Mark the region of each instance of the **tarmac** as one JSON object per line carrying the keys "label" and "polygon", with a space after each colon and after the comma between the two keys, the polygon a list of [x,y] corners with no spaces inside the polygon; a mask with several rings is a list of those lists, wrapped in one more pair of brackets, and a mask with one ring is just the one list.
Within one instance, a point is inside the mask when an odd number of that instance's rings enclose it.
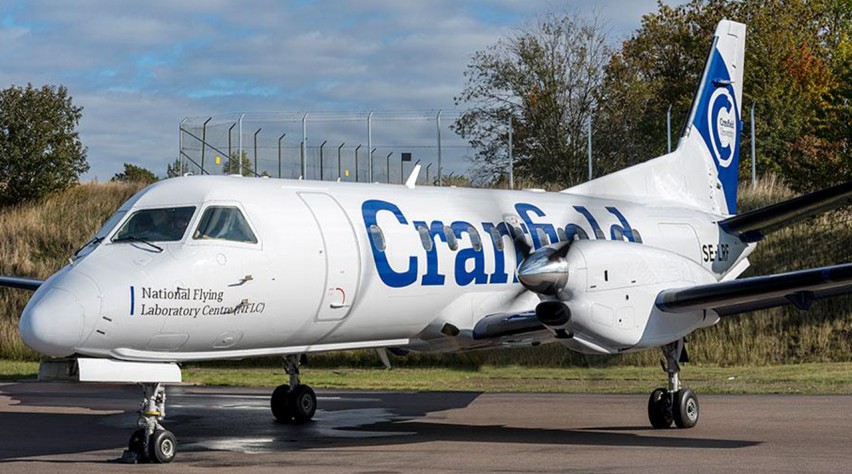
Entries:
{"label": "tarmac", "polygon": [[852,396],[746,395],[699,395],[701,413],[698,427],[686,430],[653,430],[646,415],[647,395],[439,392],[369,392],[317,390],[319,408],[313,422],[299,427],[275,423],[269,409],[270,389],[181,386],[168,387],[166,427],[175,434],[179,442],[177,458],[170,465],[132,465],[116,464],[134,428],[141,390],[134,386],[34,383],[0,384],[0,472],[66,473],[157,472],[350,472],[373,473],[410,472],[611,472],[852,472]]}

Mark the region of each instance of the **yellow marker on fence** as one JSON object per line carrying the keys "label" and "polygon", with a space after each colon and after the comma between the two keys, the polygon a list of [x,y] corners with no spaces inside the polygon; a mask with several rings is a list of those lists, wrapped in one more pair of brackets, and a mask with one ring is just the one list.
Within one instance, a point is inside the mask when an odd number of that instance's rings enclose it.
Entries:
{"label": "yellow marker on fence", "polygon": [[349,170],[347,169],[345,170],[344,171],[344,175],[345,177],[349,177]]}
{"label": "yellow marker on fence", "polygon": [[221,157],[217,155],[215,158],[215,161],[216,165],[220,165],[221,163]]}

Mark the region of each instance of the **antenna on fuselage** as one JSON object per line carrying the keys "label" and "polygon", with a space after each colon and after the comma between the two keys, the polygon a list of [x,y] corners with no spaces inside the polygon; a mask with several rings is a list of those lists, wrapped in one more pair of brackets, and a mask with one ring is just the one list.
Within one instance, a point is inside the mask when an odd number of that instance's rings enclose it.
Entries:
{"label": "antenna on fuselage", "polygon": [[419,164],[420,160],[418,160],[415,164],[413,169],[410,174],[405,183],[405,186],[409,189],[414,189],[416,185],[416,182],[418,178],[421,167]]}

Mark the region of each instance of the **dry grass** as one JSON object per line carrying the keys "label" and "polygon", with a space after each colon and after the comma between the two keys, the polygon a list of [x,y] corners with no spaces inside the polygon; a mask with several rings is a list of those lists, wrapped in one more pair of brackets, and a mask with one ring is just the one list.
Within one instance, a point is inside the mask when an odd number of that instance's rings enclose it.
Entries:
{"label": "dry grass", "polygon": [[[105,220],[125,201],[143,186],[136,184],[109,182],[83,184],[54,195],[40,202],[0,209],[0,274],[44,279],[62,267],[73,253],[98,230]],[[38,356],[24,346],[18,335],[17,326],[19,317],[31,293],[19,290],[0,289],[0,357],[19,359],[31,359]]]}
{"label": "dry grass", "polygon": [[[724,365],[763,365],[808,362],[852,362],[852,296],[815,302],[810,312],[800,312],[792,308],[777,308],[726,319],[716,326],[690,335],[689,352],[692,360],[700,363]],[[94,183],[79,186],[37,204],[0,210],[0,274],[45,278],[62,266],[67,258],[98,229],[102,222],[124,201],[138,190],[140,186],[115,183]],[[770,235],[750,258],[752,265],[746,275],[761,275],[852,261],[852,210],[847,209],[826,214]],[[592,357],[575,354],[556,344],[530,349],[502,350],[443,356],[412,355],[394,360],[396,366],[450,366],[511,365],[559,367],[572,366],[602,367],[612,365],[655,365],[659,357],[657,350],[615,357]],[[22,345],[18,336],[17,320],[30,294],[17,290],[0,289],[0,358],[32,360],[38,356]],[[743,211],[760,207],[794,197],[794,193],[774,179],[764,179],[753,189],[747,185],[740,190],[740,206]],[[373,351],[321,355],[313,359],[320,365],[375,366],[381,364]]]}

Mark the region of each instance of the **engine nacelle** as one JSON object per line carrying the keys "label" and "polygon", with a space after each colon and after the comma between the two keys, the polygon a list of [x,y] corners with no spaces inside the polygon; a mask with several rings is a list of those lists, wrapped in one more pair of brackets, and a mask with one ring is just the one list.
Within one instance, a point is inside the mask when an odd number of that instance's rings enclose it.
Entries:
{"label": "engine nacelle", "polygon": [[[699,311],[692,313],[671,314],[660,311],[655,305],[656,296],[663,290],[716,282],[716,277],[697,263],[677,254],[640,244],[599,240],[582,240],[573,242],[565,257],[567,280],[560,292],[552,297],[546,297],[545,301],[562,301],[570,311],[570,332],[574,337],[562,337],[559,341],[574,350],[587,353],[617,353],[661,345],[680,338],[700,327],[710,326],[718,321],[718,316],[711,312]],[[562,328],[551,328],[566,335],[564,324]]]}

